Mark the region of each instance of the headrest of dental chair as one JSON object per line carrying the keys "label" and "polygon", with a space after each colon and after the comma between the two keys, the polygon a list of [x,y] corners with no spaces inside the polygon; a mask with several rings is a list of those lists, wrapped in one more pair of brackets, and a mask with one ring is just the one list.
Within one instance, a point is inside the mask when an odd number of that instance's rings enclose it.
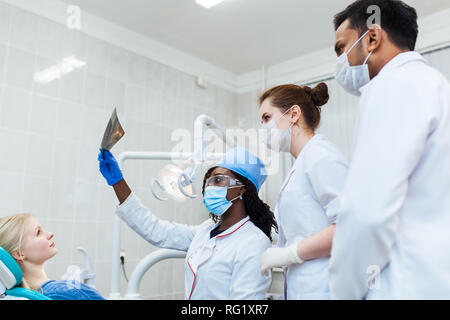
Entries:
{"label": "headrest of dental chair", "polygon": [[0,246],[0,294],[2,294],[7,290],[11,289],[18,285],[22,282],[23,274],[19,266],[12,256],[4,249]]}
{"label": "headrest of dental chair", "polygon": [[11,255],[4,249],[0,245],[0,295],[5,295],[24,298],[32,300],[50,300],[49,298],[35,291],[24,288],[16,287],[21,284],[23,278],[23,274],[20,267]]}

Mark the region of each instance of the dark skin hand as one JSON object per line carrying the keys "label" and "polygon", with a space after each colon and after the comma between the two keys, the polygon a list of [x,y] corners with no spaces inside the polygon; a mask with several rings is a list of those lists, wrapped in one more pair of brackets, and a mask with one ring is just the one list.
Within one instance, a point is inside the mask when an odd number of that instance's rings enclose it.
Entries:
{"label": "dark skin hand", "polygon": [[[220,218],[220,225],[219,230],[222,231],[227,229],[235,224],[247,216],[243,200],[239,199],[235,199],[233,202],[233,206],[228,209]],[[114,190],[118,199],[121,204],[128,198],[132,191],[124,179],[113,185]],[[227,198],[229,200],[233,199],[246,192],[245,185],[240,187],[228,189]],[[227,175],[231,177],[236,179],[235,175],[229,170],[221,167],[216,167],[211,174],[211,176],[218,175]]]}
{"label": "dark skin hand", "polygon": [[117,183],[113,185],[114,190],[118,199],[121,205],[125,200],[126,200],[131,193],[132,192],[130,188],[126,182],[125,179],[123,179]]}

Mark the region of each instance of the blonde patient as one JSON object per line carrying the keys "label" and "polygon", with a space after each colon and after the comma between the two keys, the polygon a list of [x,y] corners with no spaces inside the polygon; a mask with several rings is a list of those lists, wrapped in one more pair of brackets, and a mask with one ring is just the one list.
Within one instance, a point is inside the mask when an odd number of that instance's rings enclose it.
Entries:
{"label": "blonde patient", "polygon": [[59,281],[51,280],[47,277],[45,270],[45,263],[50,259],[56,255],[58,251],[53,240],[54,234],[44,229],[38,221],[30,214],[16,214],[0,218],[0,246],[8,252],[15,260],[21,268],[23,275],[23,280],[20,286],[29,289],[37,291],[54,300],[103,300],[104,298],[94,288],[78,282],[63,280]]}

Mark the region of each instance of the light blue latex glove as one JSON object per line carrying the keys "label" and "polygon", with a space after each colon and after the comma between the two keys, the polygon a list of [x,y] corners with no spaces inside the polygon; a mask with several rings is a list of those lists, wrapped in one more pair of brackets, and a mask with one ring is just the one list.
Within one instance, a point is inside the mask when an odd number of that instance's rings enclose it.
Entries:
{"label": "light blue latex glove", "polygon": [[99,164],[99,168],[101,173],[107,181],[108,185],[112,186],[123,179],[123,176],[118,163],[110,151],[101,149],[99,148],[100,152],[98,156]]}

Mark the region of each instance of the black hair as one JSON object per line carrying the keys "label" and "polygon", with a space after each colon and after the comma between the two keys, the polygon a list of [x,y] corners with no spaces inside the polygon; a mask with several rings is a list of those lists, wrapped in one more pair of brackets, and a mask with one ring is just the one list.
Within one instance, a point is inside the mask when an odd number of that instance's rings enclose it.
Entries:
{"label": "black hair", "polygon": [[351,4],[343,11],[335,15],[334,20],[334,26],[336,31],[345,20],[349,19],[351,27],[359,31],[360,35],[367,31],[368,27],[367,25],[368,19],[373,13],[367,12],[370,6],[379,6],[381,17],[381,26],[386,32],[393,43],[401,49],[407,48],[412,51],[415,49],[418,33],[417,13],[414,8],[399,0],[358,0]]}
{"label": "black hair", "polygon": [[[272,241],[271,233],[272,227],[278,232],[277,224],[273,213],[270,209],[270,207],[259,198],[258,192],[255,186],[251,181],[239,174],[231,170],[230,170],[236,177],[240,182],[242,182],[246,190],[246,191],[242,196],[244,203],[246,211],[252,222]],[[202,193],[204,194],[206,181],[211,175],[211,174],[216,167],[211,167],[206,173],[204,177],[202,189]],[[216,222],[218,221],[218,217],[211,214],[212,219]]]}

